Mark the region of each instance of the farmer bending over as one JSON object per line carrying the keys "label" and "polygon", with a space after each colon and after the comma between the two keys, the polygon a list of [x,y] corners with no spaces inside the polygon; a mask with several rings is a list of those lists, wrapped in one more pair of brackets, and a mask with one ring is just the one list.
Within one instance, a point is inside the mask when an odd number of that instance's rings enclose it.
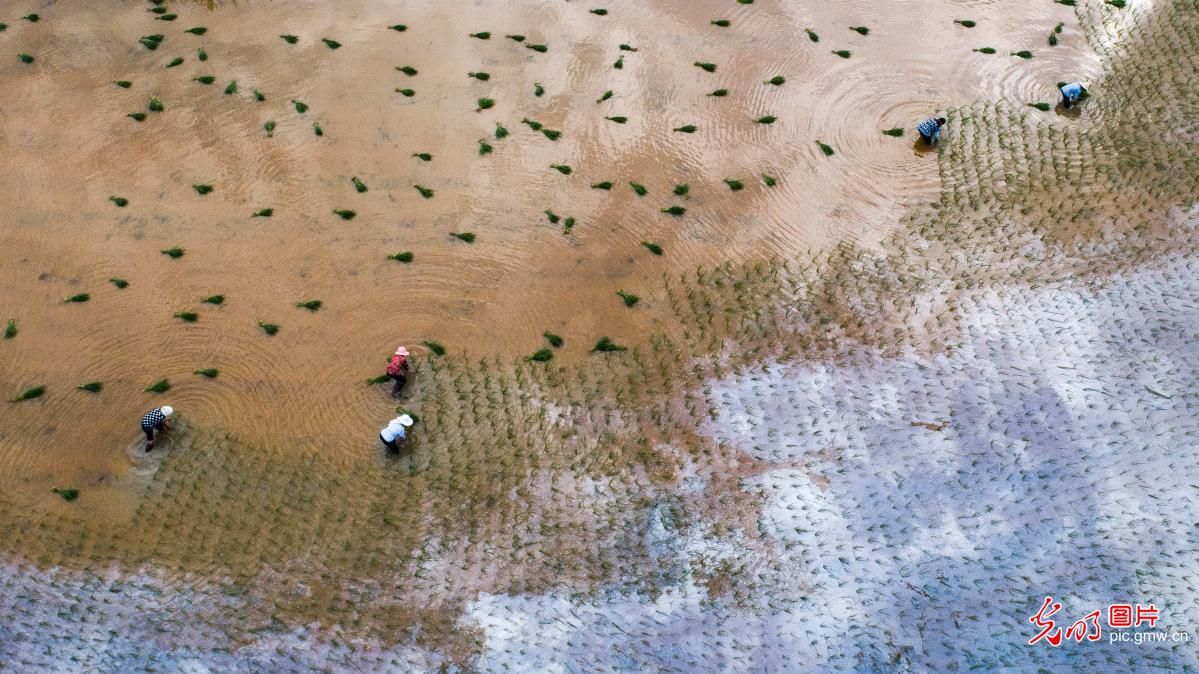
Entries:
{"label": "farmer bending over", "polygon": [[406,440],[407,434],[407,429],[413,425],[413,418],[407,414],[404,414],[390,421],[388,425],[380,431],[380,438],[389,451],[393,453],[398,453],[399,449],[398,445]]}
{"label": "farmer bending over", "polygon": [[1085,82],[1073,82],[1062,85],[1060,89],[1063,99],[1063,107],[1068,110],[1081,99],[1086,92],[1087,87]]}
{"label": "farmer bending over", "polygon": [[946,117],[930,118],[918,125],[917,131],[927,146],[935,146],[939,139],[940,128],[947,123]]}
{"label": "farmer bending over", "polygon": [[153,409],[143,416],[140,423],[141,428],[146,436],[146,442],[145,451],[150,452],[154,446],[157,432],[169,430],[169,418],[173,413],[173,408],[169,405]]}

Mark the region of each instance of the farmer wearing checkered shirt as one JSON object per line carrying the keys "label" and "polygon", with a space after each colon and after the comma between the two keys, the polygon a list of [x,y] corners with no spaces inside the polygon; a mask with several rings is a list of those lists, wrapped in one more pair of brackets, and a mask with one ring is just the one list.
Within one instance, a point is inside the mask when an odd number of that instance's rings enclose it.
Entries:
{"label": "farmer wearing checkered shirt", "polygon": [[145,451],[148,452],[153,449],[155,441],[156,432],[169,430],[169,424],[168,419],[173,413],[173,408],[170,406],[163,406],[151,410],[142,417],[140,425],[142,430],[146,435],[146,442]]}
{"label": "farmer wearing checkered shirt", "polygon": [[948,122],[945,117],[939,118],[930,118],[918,125],[917,131],[927,146],[935,146],[939,139],[940,128]]}

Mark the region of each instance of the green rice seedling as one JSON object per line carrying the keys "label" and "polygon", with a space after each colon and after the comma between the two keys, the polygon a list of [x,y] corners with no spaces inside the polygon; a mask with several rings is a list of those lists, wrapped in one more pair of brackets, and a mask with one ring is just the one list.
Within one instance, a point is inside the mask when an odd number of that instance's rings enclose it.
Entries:
{"label": "green rice seedling", "polygon": [[18,331],[15,319],[8,319],[4,333],[4,339],[13,339],[18,333]]}
{"label": "green rice seedling", "polygon": [[412,262],[414,259],[414,254],[409,251],[392,254],[387,256],[387,259],[407,264]]}
{"label": "green rice seedling", "polygon": [[139,122],[143,122],[146,118],[146,114],[141,112],[137,112],[133,113],[129,113],[127,116]]}
{"label": "green rice seedling", "polygon": [[763,83],[768,84],[776,86],[782,86],[786,81],[785,76],[777,75],[768,80]]}
{"label": "green rice seedling", "polygon": [[731,25],[731,21],[726,19],[718,19],[716,20],[711,20],[709,25],[714,25],[720,27],[728,27]]}
{"label": "green rice seedling", "polygon": [[1053,0],[1058,4],[1072,7],[1077,5],[1075,0]]}
{"label": "green rice seedling", "polygon": [[[153,34],[149,35],[143,36],[138,40],[153,50],[160,44],[161,44],[166,37],[162,34]],[[149,47],[149,44],[153,44],[155,47]]]}
{"label": "green rice seedling", "polygon": [[306,301],[303,301],[296,303],[295,307],[305,309],[311,312],[317,312],[322,306],[322,301],[318,300],[310,300]]}
{"label": "green rice seedling", "polygon": [[238,86],[236,80],[232,80],[234,81],[230,81],[224,90],[224,94],[229,95],[234,94],[238,92]]}
{"label": "green rice seedling", "polygon": [[497,122],[495,130],[494,135],[497,140],[501,140],[507,137],[510,132],[502,124]]}
{"label": "green rice seedling", "polygon": [[624,116],[608,116],[604,119],[620,124],[625,124],[628,120],[628,118]]}
{"label": "green rice seedling", "polygon": [[1057,34],[1052,31],[1048,36],[1048,44],[1052,47],[1057,45],[1058,41]]}
{"label": "green rice seedling", "polygon": [[176,312],[174,316],[186,322],[196,322],[199,317],[198,313],[192,312]]}
{"label": "green rice seedling", "polygon": [[548,139],[552,141],[557,141],[561,136],[562,132],[560,131],[547,128],[542,128],[541,133]]}
{"label": "green rice seedling", "polygon": [[18,57],[22,63],[29,64],[33,63],[36,60],[33,56],[26,53],[18,53]]}
{"label": "green rice seedling", "polygon": [[609,337],[605,336],[598,340],[591,352],[618,352],[625,351],[627,347],[614,343]]}
{"label": "green rice seedling", "polygon": [[297,113],[301,114],[305,113],[309,110],[309,106],[305,103],[296,99],[291,99]]}
{"label": "green rice seedling", "polygon": [[286,34],[278,36],[290,44],[295,44],[299,41],[299,37],[294,35]]}
{"label": "green rice seedling", "polygon": [[0,32],[4,32],[7,28],[7,24],[0,22]]}
{"label": "green rice seedling", "polygon": [[176,14],[163,14],[154,18],[157,20],[169,21],[168,22],[176,20],[178,18]]}
{"label": "green rice seedling", "polygon": [[717,97],[724,97],[728,95],[728,89],[718,89],[708,94],[708,96]]}
{"label": "green rice seedling", "polygon": [[195,81],[205,85],[211,85],[215,81],[215,77],[210,75],[203,75],[191,78]]}
{"label": "green rice seedling", "polygon": [[547,348],[542,348],[535,352],[530,357],[529,355],[528,360],[536,362],[547,362],[553,358],[553,352]]}
{"label": "green rice seedling", "polygon": [[341,43],[331,39],[326,38],[322,38],[321,40],[330,50],[335,50],[341,47]]}
{"label": "green rice seedling", "polygon": [[504,36],[505,37],[519,43],[524,42],[526,38],[524,35],[514,34],[509,34]]}
{"label": "green rice seedling", "polygon": [[971,20],[954,20],[953,24],[954,23],[962,26],[968,28],[972,28],[977,25],[975,21]]}
{"label": "green rice seedling", "polygon": [[422,342],[434,355],[443,356],[446,354],[446,350],[443,345],[435,341],[430,340],[426,340]]}
{"label": "green rice seedling", "polygon": [[606,90],[596,101],[597,105],[598,104],[610,99],[613,95],[613,90]]}
{"label": "green rice seedling", "polygon": [[570,166],[566,165],[558,164],[551,164],[550,167],[564,175],[571,175],[573,170]]}
{"label": "green rice seedling", "polygon": [[77,499],[80,493],[78,489],[68,488],[56,488],[52,488],[52,492],[62,497],[65,501],[70,502]]}
{"label": "green rice seedling", "polygon": [[263,127],[266,132],[267,137],[273,137],[273,133],[277,123],[273,120],[268,120],[264,123]]}
{"label": "green rice seedling", "polygon": [[563,223],[563,234],[569,234],[575,225],[576,223],[574,217],[566,217]]}
{"label": "green rice seedling", "polygon": [[560,220],[560,215],[555,214],[552,210],[548,209],[543,212],[546,214],[548,219],[551,224],[557,224]]}
{"label": "green rice seedling", "polygon": [[112,277],[108,280],[118,289],[124,289],[128,287],[129,283],[128,281],[122,278],[118,277]]}
{"label": "green rice seedling", "polygon": [[356,212],[352,210],[345,210],[333,209],[332,212],[342,219],[347,221],[352,220],[356,216]]}
{"label": "green rice seedling", "polygon": [[128,199],[122,197],[116,196],[110,196],[109,201],[113,202],[116,206],[122,208],[128,206]]}
{"label": "green rice seedling", "polygon": [[753,4],[754,0],[738,0],[736,1],[740,4]]}
{"label": "green rice seedling", "polygon": [[258,321],[257,324],[268,336],[274,336],[279,331],[280,327],[279,325],[262,321]]}
{"label": "green rice seedling", "polygon": [[476,79],[480,81],[490,81],[490,74],[486,72],[479,71],[477,72],[468,72],[468,77]]}
{"label": "green rice seedling", "polygon": [[197,51],[197,56],[198,60],[202,62],[207,61],[208,55],[205,49],[201,47]]}
{"label": "green rice seedling", "polygon": [[1052,32],[1060,34],[1062,31],[1064,27],[1064,23],[1062,22],[1057,23]]}
{"label": "green rice seedling", "polygon": [[495,102],[492,98],[482,97],[477,99],[477,107],[475,111],[479,112],[483,110],[489,109],[495,106]]}
{"label": "green rice seedling", "polygon": [[469,243],[473,243],[477,239],[476,235],[472,232],[451,232],[450,235],[464,242]]}
{"label": "green rice seedling", "polygon": [[373,377],[367,379],[367,385],[374,385],[386,382],[390,379],[389,375],[384,374]]}
{"label": "green rice seedling", "polygon": [[850,26],[849,29],[858,33],[864,36],[869,34],[870,30],[868,27],[862,26]]}
{"label": "green rice seedling", "polygon": [[981,48],[977,48],[972,50],[976,52],[990,55],[996,53],[996,49],[989,47],[985,47]]}
{"label": "green rice seedling", "polygon": [[171,389],[171,385],[168,379],[162,379],[145,388],[142,392],[155,393],[163,393]]}
{"label": "green rice seedling", "polygon": [[1037,109],[1041,111],[1049,111],[1051,108],[1050,104],[1043,102],[1037,102],[1035,103],[1029,103],[1028,106]]}
{"label": "green rice seedling", "polygon": [[629,182],[630,186],[638,197],[643,197],[647,195],[648,191],[646,187],[641,184],[634,182]]}
{"label": "green rice seedling", "polygon": [[535,97],[540,97],[544,95],[545,91],[544,87],[539,83],[535,81],[534,91]]}
{"label": "green rice seedling", "polygon": [[480,138],[479,143],[479,155],[485,155],[489,154],[493,152],[493,146],[492,146],[484,140]]}
{"label": "green rice seedling", "polygon": [[673,190],[673,194],[680,197],[685,199],[689,198],[689,184],[683,183],[685,184],[677,184]]}
{"label": "green rice seedling", "polygon": [[160,252],[165,255],[173,259],[178,259],[182,257],[185,253],[185,249],[181,247],[176,246],[171,248],[161,250]]}
{"label": "green rice seedling", "polygon": [[45,394],[46,388],[43,386],[38,386],[26,390],[14,398],[12,402],[20,402],[35,399],[40,397]]}
{"label": "green rice seedling", "polygon": [[590,186],[593,189],[611,190],[614,184],[610,181],[603,181],[601,182],[594,183]]}
{"label": "green rice seedling", "polygon": [[623,290],[618,290],[616,294],[621,297],[626,307],[632,307],[636,305],[640,298],[633,294],[627,293]]}
{"label": "green rice seedling", "polygon": [[148,110],[155,112],[162,112],[164,109],[163,103],[159,97],[152,97],[148,103]]}
{"label": "green rice seedling", "polygon": [[1011,55],[1016,56],[1022,59],[1030,59],[1034,57],[1031,51],[1025,50],[1020,50],[1022,51],[1012,52]]}
{"label": "green rice seedling", "polygon": [[185,30],[184,32],[193,34],[199,36],[203,36],[207,31],[207,27],[197,26]]}
{"label": "green rice seedling", "polygon": [[100,392],[103,387],[103,382],[95,381],[79,385],[75,388],[79,390],[96,393]]}
{"label": "green rice seedling", "polygon": [[893,137],[900,137],[904,136],[905,130],[899,127],[887,129],[882,132],[885,135]]}
{"label": "green rice seedling", "polygon": [[621,43],[618,48],[622,51],[638,52],[638,49],[626,43]]}
{"label": "green rice seedling", "polygon": [[546,53],[548,50],[548,46],[544,44],[530,44],[525,46],[530,49],[539,53]]}
{"label": "green rice seedling", "polygon": [[526,118],[522,118],[521,122],[527,125],[535,131],[540,131],[543,127],[542,123]]}
{"label": "green rice seedling", "polygon": [[420,193],[423,198],[429,199],[433,197],[435,193],[433,189],[426,188],[420,185],[414,185],[413,187]]}
{"label": "green rice seedling", "polygon": [[622,55],[613,63],[612,67],[619,70],[623,69],[624,61],[624,56]]}
{"label": "green rice seedling", "polygon": [[219,370],[215,368],[202,368],[196,369],[193,373],[197,375],[212,379],[219,377]]}
{"label": "green rice seedling", "polygon": [[183,57],[176,57],[170,61],[165,67],[167,69],[181,65],[185,62]]}
{"label": "green rice seedling", "polygon": [[319,137],[323,136],[323,129],[319,123],[320,122],[313,122],[313,126],[314,134]]}
{"label": "green rice seedling", "polygon": [[811,42],[818,43],[820,39],[818,34],[813,31],[813,30],[805,28],[805,31]]}
{"label": "green rice seedling", "polygon": [[64,303],[82,303],[90,301],[90,295],[87,293],[82,293],[74,295],[64,298]]}
{"label": "green rice seedling", "polygon": [[762,178],[764,183],[767,187],[775,187],[777,184],[777,179],[767,174],[762,174]]}
{"label": "green rice seedling", "polygon": [[210,193],[214,190],[213,186],[209,184],[193,184],[193,189],[200,195],[206,195]]}
{"label": "green rice seedling", "polygon": [[590,9],[590,13],[600,16],[605,16],[609,13],[607,9],[599,8],[594,9]]}
{"label": "green rice seedling", "polygon": [[847,59],[851,57],[852,52],[848,50],[834,50],[831,52],[839,56],[839,57]]}
{"label": "green rice seedling", "polygon": [[717,68],[716,64],[704,62],[697,62],[699,61],[693,63],[694,66],[698,67],[707,72],[711,73],[715,72]]}
{"label": "green rice seedling", "polygon": [[768,125],[774,123],[778,118],[772,115],[768,115],[753,119],[754,123],[760,124],[764,124]]}
{"label": "green rice seedling", "polygon": [[395,24],[387,27],[390,29],[399,32],[404,32],[408,29],[407,25],[401,24]]}
{"label": "green rice seedling", "polygon": [[21,17],[21,18],[30,22],[35,23],[40,20],[40,16],[36,13],[32,13],[27,15]]}
{"label": "green rice seedling", "polygon": [[273,208],[265,208],[257,211],[252,214],[252,217],[271,217],[273,214]]}
{"label": "green rice seedling", "polygon": [[647,249],[653,254],[657,256],[660,256],[664,254],[664,249],[659,245],[655,243],[651,242],[646,242],[644,241],[640,244]]}
{"label": "green rice seedling", "polygon": [[563,346],[564,342],[563,338],[547,331],[542,334],[547,340],[551,346],[555,348],[559,348]]}
{"label": "green rice seedling", "polygon": [[482,40],[487,40],[491,38],[491,33],[486,31],[482,31],[484,32],[471,33],[470,37]]}
{"label": "green rice seedling", "polygon": [[735,179],[723,179],[727,186],[731,189],[730,190],[735,192],[743,189],[744,185],[742,181]]}
{"label": "green rice seedling", "polygon": [[394,90],[398,93],[400,93],[406,97],[411,97],[415,96],[415,91],[410,88],[406,88],[402,89],[398,88]]}
{"label": "green rice seedling", "polygon": [[225,296],[221,294],[210,296],[201,300],[200,302],[214,305],[219,306],[223,304],[225,300]]}
{"label": "green rice seedling", "polygon": [[675,216],[681,216],[685,214],[686,208],[679,206],[676,205],[660,209],[662,213],[666,213]]}
{"label": "green rice seedling", "polygon": [[825,156],[831,156],[835,153],[832,147],[826,144],[821,141],[817,140],[816,142]]}
{"label": "green rice seedling", "polygon": [[119,87],[127,89],[132,86],[132,82],[127,80],[118,80],[113,82],[113,84]]}
{"label": "green rice seedling", "polygon": [[152,51],[156,50],[159,46],[159,42],[148,39],[144,37],[139,39],[139,43],[148,49]]}
{"label": "green rice seedling", "polygon": [[418,75],[418,70],[412,66],[406,65],[401,67],[396,67],[396,71],[397,70],[401,72],[410,77]]}
{"label": "green rice seedling", "polygon": [[427,162],[433,160],[433,155],[429,153],[413,153],[412,156]]}
{"label": "green rice seedling", "polygon": [[364,193],[368,191],[367,185],[357,177],[355,176],[351,178],[351,180],[353,185],[358,193]]}
{"label": "green rice seedling", "polygon": [[688,125],[681,126],[673,129],[674,132],[680,132],[689,134],[693,133],[697,130],[697,126],[688,124]]}

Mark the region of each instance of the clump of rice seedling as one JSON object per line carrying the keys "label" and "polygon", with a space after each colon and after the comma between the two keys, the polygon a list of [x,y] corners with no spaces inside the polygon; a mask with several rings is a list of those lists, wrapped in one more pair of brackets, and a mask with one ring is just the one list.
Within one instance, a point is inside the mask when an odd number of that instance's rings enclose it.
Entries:
{"label": "clump of rice seedling", "polygon": [[640,299],[639,296],[633,294],[627,293],[623,289],[616,292],[622,299],[626,307],[632,307],[636,305]]}
{"label": "clump of rice seedling", "polygon": [[540,97],[544,95],[545,91],[544,87],[539,83],[535,81],[534,91],[535,97]]}
{"label": "clump of rice seedling", "polygon": [[75,388],[79,390],[96,393],[100,392],[103,387],[103,382],[95,381],[79,385]]}
{"label": "clump of rice seedling", "polygon": [[469,243],[473,243],[476,239],[476,235],[472,232],[451,232],[450,235],[464,242]]}
{"label": "clump of rice seedling", "polygon": [[202,368],[196,369],[193,373],[197,375],[212,379],[213,378],[217,378],[219,375],[219,370],[215,368]]}
{"label": "clump of rice seedling", "polygon": [[738,0],[736,1],[740,4],[753,4],[754,0]]}
{"label": "clump of rice seedling", "polygon": [[403,24],[395,24],[388,27],[389,29],[394,30],[398,32],[405,32],[408,27]]}
{"label": "clump of rice seedling", "polygon": [[768,125],[774,123],[778,118],[772,115],[768,115],[753,119],[754,123],[760,124],[764,124]]}
{"label": "clump of rice seedling", "polygon": [[644,241],[640,244],[647,249],[653,254],[657,256],[660,256],[664,254],[664,249],[659,245],[655,243],[651,242],[646,242]]}
{"label": "clump of rice seedling", "polygon": [[613,95],[613,90],[606,90],[596,101],[597,105],[598,104],[610,99]]}
{"label": "clump of rice seedling", "polygon": [[623,69],[624,61],[624,56],[622,55],[613,63],[612,67],[619,70]]}
{"label": "clump of rice seedling", "polygon": [[480,81],[490,81],[490,74],[486,72],[478,71],[476,72],[468,72],[468,77],[476,79]]}
{"label": "clump of rice seedling", "polygon": [[21,17],[21,18],[30,22],[35,23],[40,20],[40,16],[36,13],[32,13],[27,15]]}
{"label": "clump of rice seedling", "polygon": [[367,378],[367,385],[374,385],[386,382],[390,379],[389,375],[384,374],[373,377]]}
{"label": "clump of rice seedling", "polygon": [[7,24],[0,22],[0,32],[4,32],[7,28]]}
{"label": "clump of rice seedling", "polygon": [[660,209],[662,213],[666,213],[675,216],[681,216],[685,214],[686,208],[676,205]]}
{"label": "clump of rice seedling", "polygon": [[553,358],[553,352],[547,348],[542,348],[528,357],[528,360],[536,362],[547,362]]}
{"label": "clump of rice seedling", "polygon": [[201,300],[200,302],[214,305],[219,306],[223,304],[225,300],[225,296],[221,294],[210,296]]}
{"label": "clump of rice seedling", "polygon": [[954,20],[954,23],[962,26],[968,28],[972,28],[977,25],[975,21],[971,20]]}
{"label": "clump of rice seedling", "polygon": [[446,350],[443,345],[435,341],[429,340],[424,340],[422,343],[435,355],[440,356],[445,356]]}
{"label": "clump of rice seedling", "polygon": [[430,161],[433,159],[433,155],[429,153],[415,153],[411,155],[423,161]]}
{"label": "clump of rice seedling", "polygon": [[681,126],[673,129],[674,132],[680,132],[689,134],[694,133],[698,128],[694,125],[689,124],[687,125]]}
{"label": "clump of rice seedling", "polygon": [[689,184],[683,183],[685,184],[677,184],[673,190],[673,194],[680,197],[685,199],[689,198]]}
{"label": "clump of rice seedling", "polygon": [[163,14],[154,18],[158,20],[168,21],[173,21],[177,19],[177,14]]}
{"label": "clump of rice seedling", "polygon": [[551,129],[547,128],[542,128],[541,133],[548,139],[552,141],[557,141],[561,136],[561,131]]}
{"label": "clump of rice seedling", "polygon": [[571,167],[567,165],[557,164],[551,164],[550,167],[556,170],[560,173],[564,175],[571,175],[572,171]]}
{"label": "clump of rice seedling", "polygon": [[1067,6],[1072,6],[1070,7],[1076,6],[1076,0],[1054,0],[1057,4],[1061,4]]}
{"label": "clump of rice seedling", "polygon": [[819,145],[821,150],[825,156],[831,156],[835,153],[832,147],[818,140],[814,141]]}
{"label": "clump of rice seedling", "polygon": [[726,19],[718,19],[716,20],[711,20],[709,25],[714,25],[720,27],[728,27],[731,25],[731,21]]}
{"label": "clump of rice seedling", "polygon": [[696,61],[693,65],[700,68],[705,71],[710,73],[715,72],[717,68],[716,64],[704,62],[700,62]]}
{"label": "clump of rice seedling", "polygon": [[198,60],[202,62],[207,61],[208,55],[205,49],[201,47],[197,51],[197,56]]}
{"label": "clump of rice seedling", "polygon": [[805,31],[811,42],[818,43],[820,39],[817,33],[810,29],[805,28]]}
{"label": "clump of rice seedling", "polygon": [[567,217],[563,222],[563,234],[569,234],[575,225],[575,217]]}
{"label": "clump of rice seedling", "polygon": [[170,69],[169,68],[175,67],[184,63],[184,57],[176,57],[170,61],[164,68]]}
{"label": "clump of rice seedling", "polygon": [[896,127],[894,128],[887,129],[882,132],[885,135],[893,137],[902,137],[905,132],[904,128]]}
{"label": "clump of rice seedling", "polygon": [[1062,22],[1057,23],[1052,32],[1060,34],[1062,31],[1064,27],[1064,23]]}
{"label": "clump of rice seedling", "polygon": [[278,36],[290,44],[295,44],[299,41],[299,37],[294,35],[286,34]]}
{"label": "clump of rice seedling", "polygon": [[152,35],[142,36],[138,42],[151,51],[156,50],[165,37],[161,34],[154,34]]}
{"label": "clump of rice seedling", "polygon": [[108,280],[118,289],[124,289],[128,287],[129,283],[128,281],[122,278],[118,277],[112,277]]}
{"label": "clump of rice seedling", "polygon": [[543,44],[530,44],[525,46],[530,49],[539,53],[546,53],[548,50],[548,46]]}
{"label": "clump of rice seedling", "polygon": [[320,39],[329,49],[334,50],[340,48],[342,45],[335,40],[325,38]]}
{"label": "clump of rice seedling", "polygon": [[323,135],[323,130],[319,122],[313,122],[313,126],[314,134],[319,137]]}
{"label": "clump of rice seedling", "polygon": [[591,186],[592,189],[596,189],[609,190],[613,187],[613,183],[610,181],[603,181],[601,182],[593,183]]}
{"label": "clump of rice seedling", "polygon": [[196,312],[176,312],[174,316],[186,322],[196,322],[199,316]]}
{"label": "clump of rice seedling", "polygon": [[646,187],[641,184],[634,182],[629,182],[630,187],[631,187],[638,197],[643,197],[647,195],[648,191]]}
{"label": "clump of rice seedling", "polygon": [[257,324],[268,336],[274,336],[280,330],[280,326],[276,324],[260,321],[258,321]]}
{"label": "clump of rice seedling", "polygon": [[185,249],[181,247],[176,246],[171,248],[161,250],[160,252],[165,255],[173,259],[177,259],[181,257],[185,254]]}
{"label": "clump of rice seedling", "polygon": [[728,89],[718,89],[708,94],[708,96],[717,97],[724,97],[728,95]]}
{"label": "clump of rice seedling", "polygon": [[271,217],[273,214],[273,208],[265,208],[257,211],[252,214],[252,217]]}
{"label": "clump of rice seedling", "polygon": [[471,33],[470,37],[483,40],[487,40],[491,38],[491,33],[486,31],[482,31],[484,32]]}
{"label": "clump of rice seedling", "polygon": [[1051,108],[1050,104],[1043,102],[1037,102],[1035,103],[1029,103],[1028,106],[1037,109],[1041,111],[1049,111]]}
{"label": "clump of rice seedling", "polygon": [[862,26],[850,26],[849,29],[858,33],[864,36],[869,34],[870,30],[868,27]]}
{"label": "clump of rice seedling", "polygon": [[12,402],[18,402],[35,399],[40,397],[45,394],[46,388],[43,386],[38,386],[26,390],[14,398]]}
{"label": "clump of rice seedling", "polygon": [[735,192],[743,189],[744,185],[742,181],[735,179],[724,179],[724,182],[729,186],[730,190]]}
{"label": "clump of rice seedling", "polygon": [[66,502],[74,501],[79,495],[79,490],[72,488],[56,488],[52,488],[52,492],[62,497]]}
{"label": "clump of rice seedling", "polygon": [[509,34],[504,36],[509,39],[510,39],[519,43],[524,41],[527,38],[523,35],[515,34]]}
{"label": "clump of rice seedling", "polygon": [[591,352],[618,352],[625,351],[627,347],[614,343],[609,337],[605,336],[598,340]]}
{"label": "clump of rice seedling", "polygon": [[535,131],[539,131],[544,127],[541,123],[527,118],[523,118],[522,123],[527,125]]}
{"label": "clump of rice seedling", "polygon": [[1020,50],[1022,51],[1012,52],[1011,55],[1016,56],[1022,59],[1031,59],[1033,56],[1032,52],[1025,50]]}
{"label": "clump of rice seedling", "polygon": [[477,98],[477,106],[476,112],[479,112],[494,107],[495,103],[494,99],[489,98],[485,97]]}
{"label": "clump of rice seedling", "polygon": [[839,57],[847,59],[851,57],[852,52],[848,50],[834,50],[831,52],[839,56]]}
{"label": "clump of rice seedling", "polygon": [[1052,47],[1058,45],[1058,40],[1056,32],[1051,32],[1048,36],[1048,44]]}
{"label": "clump of rice seedling", "polygon": [[505,138],[509,135],[509,131],[502,124],[497,122],[495,131],[494,135],[497,140],[501,140]]}
{"label": "clump of rice seedling", "polygon": [[200,195],[206,195],[210,193],[214,190],[213,186],[209,184],[193,184],[193,189]]}
{"label": "clump of rice seedling", "polygon": [[355,175],[351,180],[355,188],[358,193],[364,193],[368,191],[368,186],[357,177]]}
{"label": "clump of rice seedling", "polygon": [[352,220],[356,216],[356,212],[352,210],[345,210],[333,209],[332,212],[342,219],[347,221]]}
{"label": "clump of rice seedling", "polygon": [[127,89],[132,86],[132,82],[127,80],[118,80],[113,82],[113,84],[119,87]]}
{"label": "clump of rice seedling", "polygon": [[18,53],[18,57],[22,63],[29,64],[33,63],[36,60],[33,56],[26,53]]}
{"label": "clump of rice seedling", "polygon": [[4,333],[4,339],[13,339],[18,333],[18,331],[15,319],[8,319]]}
{"label": "clump of rice seedling", "polygon": [[493,146],[492,146],[484,140],[480,138],[479,143],[479,155],[484,155],[489,154],[493,152]]}
{"label": "clump of rice seedling", "polygon": [[626,43],[621,43],[618,48],[622,51],[637,52],[638,49]]}
{"label": "clump of rice seedling", "polygon": [[406,65],[404,66],[397,66],[396,69],[401,72],[410,77],[418,75],[418,70],[412,66]]}
{"label": "clump of rice seedling", "polygon": [[277,123],[273,120],[268,120],[264,123],[263,127],[266,132],[267,137],[273,137],[273,133]]}
{"label": "clump of rice seedling", "polygon": [[407,264],[412,262],[414,258],[414,253],[408,251],[392,254],[387,256],[387,259]]}
{"label": "clump of rice seedling", "polygon": [[620,124],[624,124],[627,122],[628,118],[624,116],[609,116],[604,118],[609,121]]}
{"label": "clump of rice seedling", "polygon": [[135,120],[136,121],[141,122],[146,119],[146,114],[141,112],[136,112],[134,113],[129,113],[127,116]]}
{"label": "clump of rice seedling", "polygon": [[563,346],[564,342],[563,338],[547,331],[542,334],[547,340],[551,346],[555,348],[559,348]]}
{"label": "clump of rice seedling", "polygon": [[229,82],[223,92],[227,95],[231,95],[237,93],[238,87],[236,80],[234,80]]}
{"label": "clump of rice seedling", "polygon": [[203,75],[191,78],[195,81],[205,85],[211,85],[215,81],[215,77],[211,75]]}
{"label": "clump of rice seedling", "polygon": [[199,36],[203,36],[207,31],[207,27],[197,26],[185,30],[184,32],[193,34]]}
{"label": "clump of rice seedling", "polygon": [[768,84],[776,86],[782,86],[786,81],[785,76],[777,75],[768,80],[763,83]]}
{"label": "clump of rice seedling", "polygon": [[428,199],[434,197],[434,190],[419,185],[412,186],[420,193],[422,197]]}
{"label": "clump of rice seedling", "polygon": [[309,106],[303,102],[296,99],[291,99],[297,113],[301,114],[305,113],[309,110]]}
{"label": "clump of rice seedling", "polygon": [[608,14],[608,10],[603,8],[598,8],[594,9],[590,9],[590,13],[600,16],[605,16]]}
{"label": "clump of rice seedling", "polygon": [[394,92],[400,93],[406,97],[411,97],[415,96],[415,90],[408,88],[396,88]]}
{"label": "clump of rice seedling", "polygon": [[124,208],[129,204],[128,199],[122,197],[116,196],[110,196],[108,200],[114,203],[118,207]]}
{"label": "clump of rice seedling", "polygon": [[82,293],[74,295],[64,298],[64,303],[82,303],[90,301],[90,294],[86,293]]}
{"label": "clump of rice seedling", "polygon": [[163,103],[159,97],[152,97],[148,103],[148,110],[155,112],[162,112],[164,109]]}
{"label": "clump of rice seedling", "polygon": [[168,379],[162,379],[145,388],[142,392],[157,393],[163,393],[171,389],[171,385]]}
{"label": "clump of rice seedling", "polygon": [[996,49],[989,47],[979,48],[974,49],[972,50],[979,53],[988,54],[996,54]]}
{"label": "clump of rice seedling", "polygon": [[762,174],[762,178],[764,183],[767,187],[773,187],[777,185],[777,179],[767,174]]}
{"label": "clump of rice seedling", "polygon": [[322,301],[318,300],[310,300],[306,301],[303,301],[296,303],[295,307],[305,309],[311,312],[317,312],[322,306]]}
{"label": "clump of rice seedling", "polygon": [[551,224],[557,224],[560,220],[560,215],[555,214],[552,210],[548,209],[544,211],[548,219]]}

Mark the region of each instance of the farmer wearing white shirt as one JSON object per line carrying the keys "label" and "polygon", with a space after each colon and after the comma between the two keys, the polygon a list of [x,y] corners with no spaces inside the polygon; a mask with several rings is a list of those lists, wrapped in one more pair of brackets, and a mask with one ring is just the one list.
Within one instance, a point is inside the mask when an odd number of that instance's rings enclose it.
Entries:
{"label": "farmer wearing white shirt", "polygon": [[399,452],[398,445],[406,439],[407,433],[407,429],[413,425],[413,419],[408,414],[404,414],[392,420],[391,420],[387,426],[381,430],[380,435],[381,440],[390,452]]}

